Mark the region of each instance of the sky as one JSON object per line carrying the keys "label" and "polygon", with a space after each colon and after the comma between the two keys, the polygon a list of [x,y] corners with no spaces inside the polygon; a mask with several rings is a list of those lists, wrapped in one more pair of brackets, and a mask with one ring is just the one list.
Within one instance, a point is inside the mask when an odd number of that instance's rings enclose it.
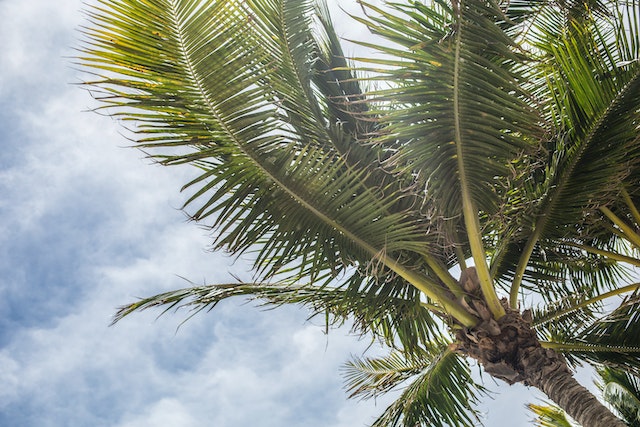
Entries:
{"label": "sky", "polygon": [[[368,340],[351,334],[348,325],[325,334],[321,318],[308,320],[308,312],[291,306],[268,311],[242,299],[223,302],[211,312],[194,317],[177,329],[187,314],[181,312],[157,318],[158,311],[136,314],[109,328],[116,307],[141,297],[188,285],[182,277],[198,283],[226,282],[251,275],[246,261],[207,250],[212,240],[207,231],[188,221],[179,208],[186,198],[178,190],[196,172],[186,167],[165,168],[152,164],[126,140],[119,122],[91,111],[98,104],[77,84],[89,77],[72,64],[80,36],[77,29],[86,23],[81,0],[0,0],[0,205],[0,426],[217,427],[365,427],[381,413],[396,394],[373,401],[348,400],[339,370],[352,355],[377,355],[382,351]],[[508,386],[484,376],[484,385],[497,392],[480,406],[487,427],[515,427],[531,425],[532,415],[524,409],[525,402],[536,402],[539,394],[522,386]],[[333,4],[338,32],[345,37],[367,37],[363,29],[348,20]],[[357,12],[356,2],[342,1],[342,8]]]}

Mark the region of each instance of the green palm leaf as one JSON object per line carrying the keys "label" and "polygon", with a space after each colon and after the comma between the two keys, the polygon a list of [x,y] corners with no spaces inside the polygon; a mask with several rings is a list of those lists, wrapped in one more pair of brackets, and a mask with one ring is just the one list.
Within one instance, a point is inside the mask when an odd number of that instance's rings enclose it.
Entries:
{"label": "green palm leaf", "polygon": [[[486,264],[486,255],[480,236],[479,209],[490,217],[500,209],[506,183],[511,175],[510,163],[537,145],[526,137],[534,136],[536,117],[520,84],[520,58],[516,52],[515,44],[500,24],[502,12],[494,3],[471,0],[451,3],[436,1],[428,6],[416,2],[409,6],[394,4],[395,12],[386,12],[371,5],[364,4],[377,15],[364,21],[372,31],[395,43],[398,47],[368,45],[395,59],[371,61],[387,69],[378,71],[382,80],[393,87],[376,91],[372,94],[378,102],[403,106],[385,112],[380,119],[386,126],[378,141],[396,153],[387,160],[387,164],[401,172],[413,174],[426,191],[426,198],[437,200],[437,214],[447,219],[449,240],[470,250],[480,277],[483,291],[492,312],[498,317],[504,312],[494,291]],[[466,227],[467,240],[459,235]]]}
{"label": "green palm leaf", "polygon": [[351,398],[358,397],[365,399],[374,398],[390,390],[400,386],[403,382],[418,374],[426,368],[425,361],[421,359],[408,361],[402,352],[397,351],[383,358],[356,358],[348,362],[344,369],[344,375],[347,389]]}
{"label": "green palm leaf", "polygon": [[626,294],[637,291],[640,286],[639,282],[634,284],[621,287],[594,297],[584,293],[580,294],[571,295],[560,300],[546,304],[542,307],[532,311],[532,325],[538,332],[542,338],[550,336],[556,335],[562,331],[576,331],[581,329],[595,321],[605,313],[605,301],[610,298],[617,296]]}
{"label": "green palm leaf", "polygon": [[[640,133],[638,118],[640,111],[640,63],[634,60],[639,57],[638,44],[640,37],[637,26],[626,26],[624,15],[638,19],[638,3],[617,4],[610,19],[586,14],[586,18],[567,23],[565,10],[549,8],[535,21],[536,38],[533,49],[539,53],[539,67],[532,67],[530,91],[540,99],[551,100],[542,108],[548,128],[549,141],[547,145],[548,155],[545,172],[538,176],[539,186],[532,186],[535,198],[539,203],[529,225],[516,222],[515,226],[524,231],[526,244],[519,244],[506,251],[499,250],[498,265],[513,266],[513,257],[503,254],[513,250],[520,261],[517,268],[511,271],[515,280],[511,295],[512,306],[517,297],[517,291],[527,269],[533,269],[528,275],[535,275],[536,265],[544,264],[544,260],[536,256],[536,243],[545,248],[553,248],[557,239],[592,242],[593,230],[586,226],[599,216],[598,209],[620,199],[621,184],[627,181],[635,189],[634,177],[638,168]],[[495,266],[495,271],[503,271],[501,267]],[[601,239],[603,231],[597,231]]]}
{"label": "green palm leaf", "polygon": [[399,387],[404,383],[408,383],[400,396],[374,423],[372,427],[388,427],[399,426],[412,427],[418,425],[443,426],[473,426],[478,420],[476,411],[471,406],[478,398],[478,394],[486,393],[484,388],[473,381],[466,363],[448,348],[447,342],[429,344],[424,351],[412,353],[410,357],[400,352],[392,353],[385,358],[373,359],[356,359],[346,365],[345,374],[348,389],[351,393],[351,397],[358,396],[364,398],[374,397],[378,394]]}
{"label": "green palm leaf", "polygon": [[633,294],[625,298],[615,310],[586,324],[581,328],[570,330],[558,330],[556,334],[552,336],[547,346],[563,353],[571,363],[585,362],[597,366],[605,365],[637,373],[640,365],[640,323],[637,318],[640,314],[640,298],[635,291]]}
{"label": "green palm leaf", "polygon": [[[629,280],[629,270],[625,265],[609,257],[590,253],[573,245],[561,244],[553,245],[549,242],[544,248],[540,245],[533,251],[526,270],[523,274],[523,283],[520,289],[527,294],[534,293],[540,296],[545,303],[552,304],[556,301],[567,298],[582,297],[589,298],[616,288],[616,284]],[[516,278],[513,273],[503,272],[500,282],[504,284],[504,288],[508,289]],[[513,253],[512,266],[516,265],[524,246],[514,246]],[[614,248],[609,244],[597,243],[600,248],[611,248],[613,253],[619,253],[624,250],[619,247]]]}
{"label": "green palm leaf", "polygon": [[[96,28],[86,30],[89,39],[82,62],[105,71],[105,77],[90,83],[106,92],[102,99],[124,119],[139,121],[138,142],[164,164],[192,164],[201,168],[202,174],[185,186],[196,190],[186,204],[196,208],[192,218],[199,220],[215,217],[213,224],[218,230],[217,246],[239,253],[258,246],[256,265],[267,279],[283,272],[328,281],[354,266],[369,267],[373,258],[449,309],[467,325],[476,321],[457,303],[439,280],[397,262],[402,253],[412,252],[421,257],[432,257],[430,247],[442,237],[432,232],[429,218],[408,211],[406,199],[414,197],[409,189],[400,188],[390,175],[380,181],[384,169],[349,158],[350,145],[357,145],[357,124],[351,128],[340,125],[333,98],[320,90],[330,87],[325,65],[316,70],[315,64],[336,60],[335,36],[324,20],[325,42],[316,42],[311,26],[312,2],[227,1],[136,2],[121,0],[108,3],[115,13],[108,14],[99,9],[91,13]],[[351,82],[338,87],[345,95],[360,96],[359,88]],[[377,172],[375,183],[371,180],[374,168]]]}
{"label": "green palm leaf", "polygon": [[397,47],[375,46],[383,52],[398,59],[381,63],[391,68],[380,72],[380,79],[393,87],[372,93],[379,102],[392,102],[403,107],[388,112],[380,119],[386,124],[380,143],[397,147],[397,153],[388,161],[401,169],[409,166],[420,173],[419,180],[428,184],[428,196],[441,200],[439,207],[444,215],[458,219],[463,207],[463,192],[469,192],[480,209],[492,213],[498,208],[496,177],[509,175],[509,162],[529,145],[521,136],[532,133],[535,116],[525,101],[526,95],[518,86],[519,77],[516,66],[519,61],[512,41],[495,22],[500,10],[485,2],[469,1],[453,7],[443,2],[436,2],[430,7],[418,3],[408,6],[393,4],[395,14],[367,5],[380,16],[365,21],[372,31],[395,43]]}
{"label": "green palm leaf", "polygon": [[[639,129],[636,123],[640,101],[640,67],[627,67],[619,65],[638,53],[624,50],[612,40],[614,32],[621,29],[591,21],[589,25],[572,28],[571,35],[548,34],[549,41],[544,41],[539,45],[551,57],[543,59],[549,68],[545,69],[558,101],[554,105],[562,111],[549,111],[555,119],[556,134],[560,137],[555,144],[563,144],[562,151],[566,159],[560,162],[555,174],[557,187],[550,194],[549,199],[558,200],[546,206],[547,224],[542,236],[553,235],[584,215],[584,209],[590,206],[589,200],[597,200],[602,204],[619,197],[619,182],[629,175],[629,170],[637,167]],[[605,79],[609,74],[616,77]]]}
{"label": "green palm leaf", "polygon": [[243,283],[208,285],[196,285],[143,298],[136,302],[120,307],[113,320],[114,324],[133,312],[156,307],[164,307],[163,314],[170,310],[189,309],[190,317],[204,310],[209,311],[223,300],[234,297],[243,297],[259,301],[263,304],[276,305],[292,304],[304,306],[312,312],[311,316],[323,316],[326,321],[326,326],[338,326],[349,320],[353,323],[353,329],[361,334],[370,334],[382,340],[390,346],[400,346],[408,351],[418,351],[435,337],[440,336],[438,325],[430,312],[410,286],[406,288],[406,294],[401,297],[394,297],[381,293],[367,291],[365,286],[356,286],[344,288],[320,287],[306,284],[281,283]]}

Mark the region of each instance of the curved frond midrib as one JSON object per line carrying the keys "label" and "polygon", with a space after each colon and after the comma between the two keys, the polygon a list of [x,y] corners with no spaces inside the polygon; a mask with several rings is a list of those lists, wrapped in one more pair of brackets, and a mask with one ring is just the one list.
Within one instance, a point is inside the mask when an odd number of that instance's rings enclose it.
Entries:
{"label": "curved frond midrib", "polygon": [[546,348],[550,348],[556,351],[563,352],[605,352],[629,354],[640,353],[640,347],[630,346],[601,345],[582,342],[566,341],[568,342],[541,341],[541,345]]}
{"label": "curved frond midrib", "polygon": [[463,147],[460,98],[461,94],[460,82],[461,66],[461,50],[463,26],[461,22],[463,18],[460,9],[462,0],[455,0],[453,4],[458,22],[456,32],[453,81],[453,96],[454,132],[458,169],[458,177],[461,191],[463,215],[467,235],[483,295],[490,311],[496,319],[502,317],[505,313],[498,297],[492,281],[487,262],[487,255],[482,242],[482,235],[478,218],[479,213],[472,198],[466,171],[466,160]]}

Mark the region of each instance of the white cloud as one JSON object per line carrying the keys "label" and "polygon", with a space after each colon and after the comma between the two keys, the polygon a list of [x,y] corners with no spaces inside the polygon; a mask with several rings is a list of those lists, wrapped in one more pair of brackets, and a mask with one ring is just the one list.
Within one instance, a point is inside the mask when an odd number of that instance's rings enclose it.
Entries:
{"label": "white cloud", "polygon": [[0,410],[11,402],[15,401],[15,400],[19,394],[18,388],[20,385],[20,364],[6,354],[0,353],[0,384],[4,385],[0,389]]}
{"label": "white cloud", "polygon": [[123,427],[161,427],[165,426],[180,427],[193,427],[202,425],[201,421],[194,418],[188,411],[184,404],[178,400],[165,398],[156,403],[144,413],[135,417],[131,420],[126,421],[118,426]]}
{"label": "white cloud", "polygon": [[73,45],[79,37],[72,30],[80,24],[80,11],[82,2],[78,0],[58,0],[54,1],[36,0],[28,1],[8,1],[0,2],[0,14],[3,18],[3,23],[0,27],[0,37],[3,41],[2,62],[0,69],[0,81],[12,83],[0,85],[0,96],[13,90],[18,85],[31,89],[39,86],[45,80],[53,75],[61,76],[65,72],[58,67],[65,56],[69,56]]}

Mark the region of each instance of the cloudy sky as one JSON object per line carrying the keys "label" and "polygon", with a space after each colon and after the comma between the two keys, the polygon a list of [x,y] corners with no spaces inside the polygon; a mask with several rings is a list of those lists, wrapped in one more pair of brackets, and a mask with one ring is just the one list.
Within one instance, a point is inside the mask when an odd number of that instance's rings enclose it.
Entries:
{"label": "cloudy sky", "polygon": [[[364,402],[347,400],[339,371],[345,359],[362,353],[370,343],[349,334],[348,327],[324,334],[320,320],[307,320],[307,312],[293,308],[266,311],[240,300],[223,303],[211,313],[197,316],[176,331],[185,313],[156,318],[157,311],[135,315],[112,327],[108,326],[115,307],[139,297],[187,285],[178,275],[196,282],[225,282],[248,273],[246,263],[206,251],[210,240],[205,231],[188,222],[178,208],[185,198],[178,191],[193,171],[152,165],[140,152],[129,148],[116,121],[87,111],[96,105],[88,93],[75,85],[85,77],[73,67],[74,46],[78,46],[78,27],[83,24],[81,0],[0,0],[0,261],[0,425],[6,426],[229,427],[352,427],[365,426],[383,411],[390,399]],[[485,426],[527,426],[531,417],[522,406],[535,395],[523,387],[509,387],[487,379],[486,385],[499,393],[483,405]],[[360,30],[341,17],[337,18],[341,34],[357,36]],[[341,6],[356,10],[355,4],[344,1]]]}

